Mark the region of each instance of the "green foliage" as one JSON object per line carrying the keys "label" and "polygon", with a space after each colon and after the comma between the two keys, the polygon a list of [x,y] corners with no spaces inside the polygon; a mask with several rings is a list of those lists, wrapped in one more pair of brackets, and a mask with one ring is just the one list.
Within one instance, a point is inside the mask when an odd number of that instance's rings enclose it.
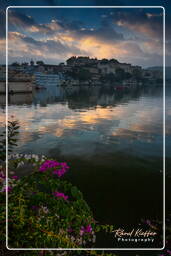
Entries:
{"label": "green foliage", "polygon": [[91,79],[92,75],[89,70],[83,69],[83,68],[79,70],[78,75],[78,79],[81,81],[86,81],[90,79]]}
{"label": "green foliage", "polygon": [[133,76],[137,81],[141,81],[142,77],[142,73],[141,70],[137,69],[134,69],[133,72]]}
{"label": "green foliage", "polygon": [[88,70],[84,68],[73,68],[73,70],[71,71],[67,71],[66,74],[74,79],[82,81],[86,81],[92,78],[92,75],[89,70]]}
{"label": "green foliage", "polygon": [[[13,148],[13,147],[17,146],[17,136],[19,132],[18,131],[19,128],[18,121],[8,121],[8,131],[7,138],[8,148],[8,152],[12,152]],[[6,131],[4,127],[4,131],[1,132],[0,137],[0,161],[5,161],[6,157]]]}
{"label": "green foliage", "polygon": [[112,73],[110,73],[102,76],[102,80],[103,82],[107,81],[107,82],[111,83],[116,81],[116,76]]}
{"label": "green foliage", "polygon": [[[81,242],[90,240],[92,237],[92,233],[86,233],[80,238],[80,230],[82,226],[91,225],[94,229],[94,221],[89,207],[84,200],[81,192],[69,182],[52,175],[50,171],[43,173],[38,170],[28,176],[26,176],[17,181],[11,192],[9,194],[9,217],[9,246],[15,248],[19,247],[22,248],[47,248],[53,247],[57,248],[61,247],[65,248],[82,247]],[[63,198],[56,198],[53,194],[54,191],[61,191],[68,195],[68,200],[64,200]],[[1,223],[5,218],[5,204],[1,209]],[[1,197],[3,197],[4,193],[1,193]],[[72,232],[68,231],[72,228]]]}
{"label": "green foliage", "polygon": [[135,78],[134,76],[129,73],[124,71],[125,70],[121,68],[117,68],[119,69],[116,69],[116,81],[118,82],[122,81],[126,79]]}

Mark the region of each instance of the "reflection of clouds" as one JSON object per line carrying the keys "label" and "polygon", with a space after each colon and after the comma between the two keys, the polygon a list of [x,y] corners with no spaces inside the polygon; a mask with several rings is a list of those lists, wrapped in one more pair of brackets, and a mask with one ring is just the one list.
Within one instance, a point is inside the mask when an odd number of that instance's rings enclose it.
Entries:
{"label": "reflection of clouds", "polygon": [[54,134],[56,137],[61,137],[63,134],[63,129],[61,128],[57,128]]}
{"label": "reflection of clouds", "polygon": [[148,110],[147,112],[147,109],[139,110],[137,114],[137,115],[141,121],[142,122],[150,122],[150,123],[154,121],[152,120],[161,119],[162,117],[162,111],[161,113],[162,109],[161,108],[156,106],[155,108],[154,106],[154,108],[150,110],[150,114]]}
{"label": "reflection of clouds", "polygon": [[147,131],[143,132],[142,131],[140,132],[135,132],[134,130],[130,130],[121,128],[117,129],[116,131],[112,132],[112,136],[117,137],[129,139],[132,142],[136,140],[137,141],[142,141],[150,143],[154,141],[154,137],[153,135],[146,132]]}
{"label": "reflection of clouds", "polygon": [[76,125],[77,119],[76,121],[72,115],[71,118],[72,119],[67,119],[69,118],[61,120],[58,121],[58,125],[62,128],[62,127],[70,129],[74,128]]}
{"label": "reflection of clouds", "polygon": [[130,129],[132,132],[136,132],[143,133],[141,132],[146,133],[162,133],[162,127],[155,127],[155,130],[153,125],[152,127],[151,124],[147,124],[137,123],[139,124],[135,124],[130,127]]}
{"label": "reflection of clouds", "polygon": [[[91,135],[89,133],[91,130],[93,135],[98,134],[96,140],[99,141],[99,138],[103,138],[103,143],[108,140],[109,144],[112,137],[116,139],[120,138],[127,139],[131,142],[138,141],[152,142],[156,138],[152,135],[162,135],[162,109],[155,98],[151,98],[149,99],[143,99],[143,101],[135,101],[133,100],[126,104],[121,104],[114,107],[109,106],[105,108],[98,105],[95,109],[89,109],[82,112],[75,111],[69,108],[67,104],[50,104],[45,107],[39,105],[30,107],[24,106],[9,106],[9,115],[15,115],[20,125],[20,146],[21,146],[37,139],[44,137],[44,141],[47,135],[52,135],[58,138],[66,138],[71,135],[78,136],[80,142],[82,137]],[[5,113],[0,116],[0,126],[4,119]]]}
{"label": "reflection of clouds", "polygon": [[103,119],[110,120],[117,120],[121,118],[126,117],[127,113],[127,109],[122,106],[119,106],[114,108],[104,108],[98,107],[98,108],[94,110],[90,110],[87,112],[85,112],[81,113],[80,118],[81,121],[86,123],[89,124],[95,124],[103,122]]}
{"label": "reflection of clouds", "polygon": [[[152,142],[154,139],[154,134],[160,135],[161,136],[163,132],[162,127],[162,109],[158,107],[155,107],[149,111],[149,108],[145,106],[144,105],[142,110],[138,108],[133,112],[131,112],[131,115],[127,116],[127,121],[126,119],[127,124],[126,126],[122,125],[117,129],[116,130],[116,126],[111,132],[112,136],[117,136],[131,139],[136,140],[142,140],[148,142]],[[124,116],[121,115],[120,118],[124,120]],[[122,124],[125,122],[123,121],[120,123]]]}
{"label": "reflection of clouds", "polygon": [[31,141],[32,139],[32,133],[27,131],[23,132],[20,132],[19,135],[19,146],[21,146]]}
{"label": "reflection of clouds", "polygon": [[167,115],[170,116],[171,116],[171,110],[166,110]]}
{"label": "reflection of clouds", "polygon": [[5,125],[5,119],[6,121],[5,113],[1,113],[0,116],[0,127],[4,127]]}

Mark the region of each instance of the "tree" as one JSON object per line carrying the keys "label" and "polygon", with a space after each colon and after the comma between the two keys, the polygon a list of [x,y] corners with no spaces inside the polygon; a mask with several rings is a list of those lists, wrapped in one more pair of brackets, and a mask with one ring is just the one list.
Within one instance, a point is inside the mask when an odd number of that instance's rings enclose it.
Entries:
{"label": "tree", "polygon": [[137,69],[134,69],[132,75],[133,73],[133,77],[137,80],[141,80],[142,79],[142,75],[141,70]]}
{"label": "tree", "polygon": [[39,65],[43,65],[46,64],[42,61],[37,61],[36,64]]}
{"label": "tree", "polygon": [[119,68],[117,69],[116,70],[116,79],[117,81],[121,81],[125,79],[125,73],[124,69],[120,68]]}
{"label": "tree", "polygon": [[14,62],[10,65],[13,66],[19,66],[21,65],[17,62]]}
{"label": "tree", "polygon": [[66,71],[66,75],[69,75],[67,76],[74,78],[72,79],[77,79],[81,81],[85,81],[91,79],[92,75],[89,70],[82,68],[73,68],[73,70],[71,71]]}
{"label": "tree", "polygon": [[108,73],[110,74],[107,74],[103,76],[103,80],[111,83],[115,81],[116,80],[116,76],[112,73]]}
{"label": "tree", "polygon": [[82,81],[88,80],[91,79],[92,76],[89,70],[84,69],[80,69],[77,75],[77,78]]}

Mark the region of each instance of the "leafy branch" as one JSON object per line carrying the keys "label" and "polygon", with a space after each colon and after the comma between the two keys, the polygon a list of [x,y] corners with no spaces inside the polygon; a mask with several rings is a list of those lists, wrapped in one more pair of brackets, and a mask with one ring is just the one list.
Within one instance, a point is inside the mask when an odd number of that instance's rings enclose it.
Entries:
{"label": "leafy branch", "polygon": [[6,131],[5,127],[4,129],[0,134],[0,161],[5,161],[6,157],[6,146],[8,142],[8,152],[12,152],[13,149],[16,145],[17,147],[17,138],[16,138],[19,132],[18,130],[20,126],[19,127],[18,121],[8,121],[7,137],[7,141],[6,138]]}

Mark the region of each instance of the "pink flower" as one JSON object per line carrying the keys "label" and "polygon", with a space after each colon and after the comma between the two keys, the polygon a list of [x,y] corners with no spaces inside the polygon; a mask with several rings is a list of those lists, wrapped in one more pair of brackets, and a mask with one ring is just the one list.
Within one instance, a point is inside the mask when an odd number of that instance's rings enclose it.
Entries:
{"label": "pink flower", "polygon": [[90,224],[89,224],[85,227],[82,226],[80,230],[80,234],[81,236],[85,233],[91,233],[92,232],[92,228]]}
{"label": "pink flower", "polygon": [[59,177],[63,176],[66,171],[65,169],[57,169],[59,170],[55,170],[54,169],[53,174],[55,174]]}
{"label": "pink flower", "polygon": [[70,226],[70,228],[67,229],[69,230],[66,230],[70,233],[74,231],[73,230]]}
{"label": "pink flower", "polygon": [[36,210],[40,208],[38,207],[40,206],[32,205],[32,208],[31,206],[32,210]]}
{"label": "pink flower", "polygon": [[68,198],[68,196],[61,192],[56,191],[56,192],[53,193],[54,196],[59,198],[63,198],[65,200],[69,199]]}
{"label": "pink flower", "polygon": [[18,178],[18,176],[12,176],[12,179],[17,180]]}
{"label": "pink flower", "polygon": [[85,231],[84,232],[84,227],[81,227],[80,232],[80,236],[84,236],[83,235]]}
{"label": "pink flower", "polygon": [[5,176],[4,174],[1,170],[0,174],[0,178],[3,178],[4,180]]}
{"label": "pink flower", "polygon": [[5,191],[11,192],[12,191],[12,187],[9,186],[9,187],[6,186],[3,190],[2,192],[7,192]]}
{"label": "pink flower", "polygon": [[47,160],[40,166],[39,170],[40,172],[44,172],[49,169],[53,168],[56,170],[53,170],[53,174],[57,175],[59,177],[63,176],[67,171],[69,168],[69,166],[64,162],[60,162],[62,163],[52,160]]}
{"label": "pink flower", "polygon": [[87,225],[85,229],[87,233],[88,231],[88,233],[92,232],[92,228],[90,224],[88,225]]}

